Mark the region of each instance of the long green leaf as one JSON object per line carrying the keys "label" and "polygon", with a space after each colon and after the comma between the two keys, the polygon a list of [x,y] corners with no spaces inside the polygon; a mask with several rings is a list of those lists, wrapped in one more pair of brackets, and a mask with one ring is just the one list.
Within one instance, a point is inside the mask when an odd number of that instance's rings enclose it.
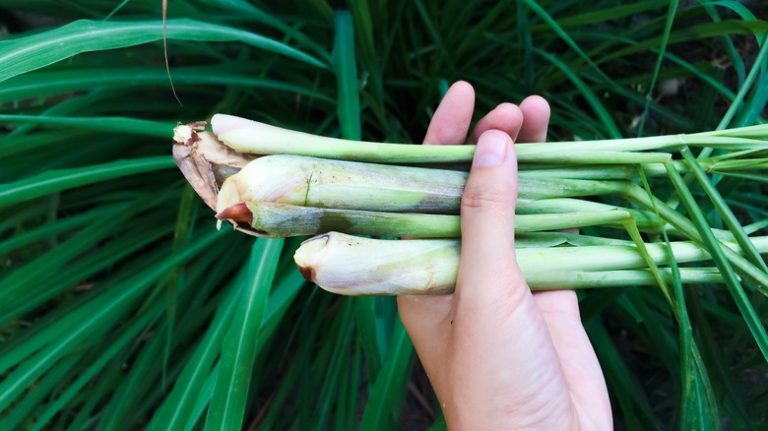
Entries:
{"label": "long green leaf", "polygon": [[[125,22],[80,20],[58,28],[33,35],[0,42],[0,64],[4,65],[0,75],[0,82],[23,73],[41,68],[81,53],[127,47],[161,40],[163,36],[163,23],[159,21],[133,21]],[[323,66],[322,62],[304,53],[282,43],[254,33],[232,27],[187,19],[171,19],[166,22],[167,37],[171,40],[224,42],[237,41],[293,58],[315,66]]]}
{"label": "long green leaf", "polygon": [[719,269],[729,291],[744,319],[747,326],[764,357],[768,361],[768,336],[759,316],[751,304],[740,282],[719,241],[715,237],[704,216],[690,191],[685,184],[680,174],[668,166],[668,173],[673,185],[680,196],[682,202],[691,216],[694,224],[714,262]]}
{"label": "long green leaf", "polygon": [[243,423],[254,361],[256,353],[252,340],[258,335],[267,300],[275,274],[284,239],[259,239],[254,244],[248,266],[250,274],[245,283],[240,287],[239,302],[232,319],[231,325],[224,338],[221,357],[221,367],[206,421],[205,430],[220,430],[240,429]]}
{"label": "long green leaf", "polygon": [[131,160],[123,160],[91,166],[86,169],[80,168],[63,169],[45,172],[36,176],[28,177],[12,183],[0,184],[0,207],[7,206],[53,193],[98,182],[106,181],[127,176],[167,169],[175,167],[170,156],[157,156]]}
{"label": "long green leaf", "polygon": [[411,369],[410,365],[413,352],[413,347],[404,327],[398,318],[391,339],[391,343],[381,369],[371,389],[360,425],[361,429],[372,430],[382,430],[397,427],[397,420],[406,390],[408,376]]}

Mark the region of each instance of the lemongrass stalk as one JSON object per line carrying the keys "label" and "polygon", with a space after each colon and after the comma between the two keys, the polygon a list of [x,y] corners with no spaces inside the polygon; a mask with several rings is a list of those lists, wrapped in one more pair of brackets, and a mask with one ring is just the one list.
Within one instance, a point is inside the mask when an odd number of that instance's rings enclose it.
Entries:
{"label": "lemongrass stalk", "polygon": [[759,159],[746,159],[728,160],[711,162],[706,164],[699,163],[704,168],[709,171],[727,174],[733,171],[768,171],[768,158],[763,158]]}
{"label": "lemongrass stalk", "polygon": [[[244,208],[240,207],[236,214],[226,213],[219,216],[250,225],[255,234],[263,236],[282,237],[313,235],[329,231],[342,231],[346,233],[377,236],[395,236],[425,238],[454,238],[460,236],[460,218],[456,215],[401,213],[325,208],[299,206],[267,202],[246,202]],[[629,212],[614,207],[598,211],[570,212],[566,218],[560,213],[549,214],[519,215],[515,218],[515,231],[520,233],[577,228],[599,225],[623,229],[623,223],[632,216]]]}
{"label": "lemongrass stalk", "polygon": [[[474,145],[452,146],[415,146],[411,144],[389,144],[359,141],[353,141],[324,137],[282,129],[262,124],[260,127],[238,129],[216,135],[224,144],[241,153],[266,155],[277,154],[286,154],[343,160],[398,164],[407,163],[451,163],[471,161],[475,150]],[[515,149],[519,162],[597,164],[617,164],[662,163],[672,159],[668,153],[620,151],[599,148],[595,149],[582,145],[568,149],[535,144],[518,144]]]}
{"label": "lemongrass stalk", "polygon": [[[333,232],[307,239],[296,252],[293,258],[306,278],[331,292],[348,295],[440,294],[452,291],[458,269],[460,246],[456,240],[382,240],[359,237]],[[516,248],[516,260],[531,288],[567,287],[586,287],[599,278],[598,273],[644,269],[647,265],[634,245],[608,245],[604,246],[533,248]],[[710,261],[710,255],[697,245],[689,242],[673,242],[669,245],[647,244],[648,253],[656,264],[662,265],[667,262],[669,249],[678,263]],[[636,275],[623,280],[613,277],[611,282],[603,278],[602,285],[631,285],[637,281]],[[768,253],[768,237],[751,238],[760,253]],[[642,284],[656,284],[648,272],[648,281]],[[585,273],[594,276],[584,278]]]}
{"label": "lemongrass stalk", "polygon": [[[610,271],[596,271],[592,272],[582,271],[577,271],[565,273],[537,273],[525,279],[531,289],[536,290],[561,289],[565,288],[573,289],[623,287],[630,286],[658,286],[657,281],[648,270],[614,270]],[[685,284],[716,283],[722,283],[722,278],[716,268],[705,267],[707,268],[679,268],[681,282]],[[660,272],[665,279],[671,281],[671,269],[661,267]]]}
{"label": "lemongrass stalk", "polygon": [[516,235],[515,248],[538,248],[553,247],[561,245],[570,246],[618,245],[626,245],[633,246],[634,242],[630,240],[593,236],[567,232],[563,231],[555,232],[533,232]]}
{"label": "lemongrass stalk", "polygon": [[[423,163],[470,162],[474,153],[474,147],[470,145],[460,146],[413,146],[409,144],[388,144],[360,141],[354,141],[318,136],[280,128],[223,114],[216,114],[211,121],[213,131],[222,142],[240,153],[259,154],[293,154],[327,158],[386,163]],[[663,163],[671,159],[669,154],[648,152],[675,150],[687,146],[722,148],[733,150],[768,148],[768,124],[720,132],[712,132],[623,139],[564,142],[540,144],[516,144],[517,159],[522,163],[531,162],[543,163],[616,164]]]}
{"label": "lemongrass stalk", "polygon": [[[219,213],[234,205],[242,203],[271,202],[295,205],[357,210],[458,213],[463,188],[467,178],[467,173],[453,170],[375,164],[294,156],[276,155],[261,157],[249,163],[239,172],[226,179],[218,194],[217,209]],[[518,182],[519,198],[524,199],[541,199],[565,197],[591,196],[624,192],[629,183],[620,181],[601,181],[554,178],[533,178],[521,177]]]}
{"label": "lemongrass stalk", "polygon": [[[634,164],[614,165],[593,165],[589,164],[581,165],[536,164],[520,164],[518,176],[525,177],[563,178],[601,180],[635,180],[638,176],[638,166]],[[642,167],[647,177],[667,177],[666,163],[643,163]],[[685,163],[678,161],[669,162],[679,173],[688,173],[688,168]],[[699,162],[705,170],[710,170],[715,163],[714,159],[706,159]],[[737,166],[726,166],[726,170],[739,167]]]}
{"label": "lemongrass stalk", "polygon": [[[233,117],[222,114],[215,114],[211,121],[214,134],[226,145],[240,153],[265,155],[276,154],[300,155],[334,159],[386,163],[446,163],[471,161],[474,153],[474,145],[456,146],[416,146],[409,144],[387,144],[363,141],[354,141],[320,136],[285,129],[245,119],[238,119],[244,122],[243,126],[237,127],[227,124],[226,128],[219,125],[225,121],[229,124]],[[593,141],[598,143],[593,147],[580,145],[566,151],[558,145],[519,144],[515,147],[519,162],[581,163],[605,164],[630,163],[628,164],[662,162],[670,160],[670,155],[663,153],[650,153],[634,154],[632,148],[625,153],[618,148],[611,148],[613,141]],[[653,149],[647,144],[638,146],[641,149]]]}
{"label": "lemongrass stalk", "polygon": [[744,231],[747,235],[750,235],[756,232],[761,229],[768,227],[768,218],[767,218],[750,224],[743,227]]}
{"label": "lemongrass stalk", "polygon": [[[658,215],[652,212],[596,202],[581,199],[565,198],[554,198],[537,200],[519,199],[517,202],[516,213],[530,215],[537,214],[569,214],[583,212],[592,212],[618,210],[629,212],[640,230],[646,232],[655,232],[659,233],[663,231],[677,236],[684,235]],[[733,235],[727,230],[711,228],[714,234],[719,240],[734,240]],[[751,232],[758,230],[761,225],[756,225]]]}
{"label": "lemongrass stalk", "polygon": [[629,213],[635,220],[638,226],[642,230],[653,230],[658,231],[664,226],[665,222],[657,215],[648,211],[644,211],[580,199],[566,198],[552,198],[535,200],[518,199],[516,208],[516,212],[523,215],[546,214],[568,214],[586,212],[594,212],[620,210]]}

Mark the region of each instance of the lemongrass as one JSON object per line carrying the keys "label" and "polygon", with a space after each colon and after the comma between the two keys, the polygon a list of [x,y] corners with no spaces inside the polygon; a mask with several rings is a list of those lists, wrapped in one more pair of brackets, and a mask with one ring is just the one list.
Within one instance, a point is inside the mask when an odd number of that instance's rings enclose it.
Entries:
{"label": "lemongrass", "polygon": [[[224,144],[241,153],[256,154],[290,154],[339,159],[385,163],[409,163],[470,162],[475,151],[473,146],[439,146],[417,147],[407,144],[388,144],[360,141],[351,141],[314,135],[280,128],[224,114],[217,114],[211,119],[213,131]],[[768,126],[762,125],[721,131],[639,138],[549,143],[545,145],[535,144],[518,144],[515,149],[520,163],[533,162],[542,163],[546,162],[588,164],[633,164],[658,162],[663,163],[671,159],[669,154],[648,152],[675,150],[688,146],[723,148],[734,150],[765,148],[766,143],[761,139],[768,135]]]}
{"label": "lemongrass", "polygon": [[634,219],[640,229],[644,230],[649,229],[657,230],[664,226],[664,221],[658,216],[651,212],[617,206],[580,199],[566,198],[551,198],[535,200],[518,199],[516,209],[517,214],[529,215],[540,214],[569,214],[618,210],[626,212]]}
{"label": "lemongrass", "polygon": [[[420,146],[348,141],[291,131],[232,116],[216,115],[212,120],[213,135],[203,131],[200,125],[176,128],[174,157],[196,191],[217,213],[217,218],[231,221],[240,230],[257,235],[284,236],[312,234],[332,229],[377,236],[456,237],[460,234],[459,207],[474,146]],[[690,173],[690,160],[672,160],[673,153],[692,147],[704,148],[697,163],[705,171],[767,183],[768,176],[761,173],[768,165],[768,125],[710,132],[643,138],[516,145],[519,167],[516,227],[526,256],[532,256],[531,242],[557,253],[610,244],[603,252],[621,256],[616,247],[629,247],[636,266],[608,268],[598,255],[567,257],[576,263],[583,257],[601,265],[601,274],[578,266],[561,273],[525,273],[535,286],[550,286],[561,277],[578,277],[562,287],[572,287],[589,279],[604,287],[621,279],[617,271],[643,285],[650,279],[663,285],[664,267],[658,272],[659,245],[645,244],[639,230],[654,233],[665,232],[688,239],[692,243],[675,243],[674,248],[688,247],[706,255],[705,249],[722,250],[739,275],[753,281],[768,296],[768,275],[738,253],[732,241],[735,233],[713,228],[717,243],[702,241],[700,219],[697,225],[653,195],[648,180]],[[623,227],[633,240],[630,246],[609,238],[564,237],[539,231],[595,225],[601,227]],[[710,270],[682,267],[684,281],[712,279],[720,276]],[[455,170],[422,165],[459,163]],[[421,271],[424,257],[406,262]],[[586,200],[603,195],[611,205]],[[444,262],[427,262],[430,268],[443,268]],[[710,149],[722,149],[722,153],[712,157]],[[440,248],[443,257],[452,253]],[[454,244],[453,258],[459,254]],[[423,166],[397,166],[405,163]]]}
{"label": "lemongrass", "polygon": [[[419,148],[409,144],[384,144],[372,142],[358,142],[320,136],[285,129],[244,119],[241,127],[232,126],[233,118],[224,114],[215,114],[211,121],[214,132],[224,144],[241,153],[266,155],[275,154],[287,154],[346,160],[386,163],[443,163],[471,161],[474,153],[474,146],[440,146]],[[590,163],[599,164],[664,162],[670,159],[669,155],[664,153],[639,153],[623,152],[598,144],[597,151],[582,147],[566,152],[559,148],[551,148],[528,144],[521,144],[517,148],[519,162],[527,162]],[[221,123],[226,123],[227,127],[220,127]],[[640,149],[649,145],[638,145]]]}
{"label": "lemongrass", "polygon": [[392,211],[406,210],[428,212],[446,211],[458,208],[467,173],[459,171],[373,164],[323,159],[309,157],[276,155],[261,157],[250,163],[238,173],[226,179],[219,194],[218,211],[237,203],[262,201],[311,206]]}
{"label": "lemongrass", "polygon": [[[309,154],[317,156],[368,160],[367,151],[374,148],[378,158],[387,162],[401,162],[400,152],[426,154],[419,162],[454,161],[450,148],[436,150],[432,147],[354,142],[316,136],[287,130],[236,117],[218,114],[211,120],[216,140],[198,127],[178,126],[174,140],[200,154],[190,169],[179,163],[190,182],[210,206],[214,195],[218,214],[237,214],[232,210],[261,202],[270,202],[319,208],[448,214],[457,214],[467,172],[453,170],[365,163],[286,155],[264,156],[244,164],[252,156],[240,152],[271,152]],[[632,139],[539,144],[535,146],[517,145],[522,161],[537,162],[532,165],[522,164],[519,176],[519,198],[523,201],[612,194],[631,199],[629,182],[642,174],[657,176],[671,168],[679,172],[686,172],[687,168],[682,162],[654,162],[643,158],[646,150],[670,150],[687,144],[729,148],[733,154],[756,155],[768,148],[763,139],[768,128],[758,126],[726,131]],[[702,160],[702,167],[718,165],[740,172],[729,172],[734,175],[761,167],[766,163],[758,158],[749,160]],[[641,227],[654,219],[657,229],[665,225],[659,217],[647,216],[655,211],[651,208],[645,212],[632,211],[632,216]],[[550,209],[543,212],[560,213],[572,212],[569,207],[554,208],[550,201]],[[448,151],[449,157],[430,158],[430,151]],[[599,159],[590,161],[570,159],[573,153]],[[627,153],[607,165],[600,166],[615,155],[615,151]],[[249,142],[265,143],[267,150],[243,144]],[[521,202],[520,213],[537,213]],[[231,137],[244,135],[243,141]],[[237,150],[228,149],[222,142]],[[186,171],[196,171],[190,176]]]}
{"label": "lemongrass", "polygon": [[[618,165],[594,165],[590,164],[580,165],[559,165],[537,164],[520,164],[518,176],[525,177],[562,178],[600,180],[632,180],[637,178],[639,174],[639,166],[634,164]],[[648,177],[658,177],[667,175],[665,163],[645,163],[641,165],[644,172]],[[680,172],[687,172],[687,167],[684,163],[677,161],[670,161],[673,167]],[[716,163],[708,160],[703,160],[701,165],[707,169]]]}
{"label": "lemongrass", "polygon": [[187,180],[197,193],[210,208],[215,210],[219,188],[226,178],[238,172],[254,158],[250,155],[238,153],[222,144],[213,134],[203,131],[204,123],[194,123],[190,125],[179,125],[174,131],[173,157],[177,165]]}
{"label": "lemongrass", "polygon": [[[348,295],[440,294],[452,291],[457,276],[460,248],[459,242],[454,240],[386,240],[358,237],[335,232],[330,232],[308,239],[295,251],[294,260],[306,278],[328,291]],[[562,288],[588,287],[595,283],[603,287],[642,284],[655,284],[650,275],[639,277],[633,270],[646,268],[647,264],[634,245],[598,245],[594,246],[530,248],[516,247],[516,259],[530,287],[536,289],[557,287]],[[664,265],[669,260],[669,250],[677,263],[704,262],[710,260],[709,254],[698,245],[688,242],[672,242],[669,247],[662,244],[647,244],[646,248],[656,265]],[[683,271],[691,276],[683,282],[699,282],[703,278],[710,282],[719,281],[716,273],[710,277]],[[768,237],[755,237],[752,241],[761,253],[768,253]]]}
{"label": "lemongrass", "polygon": [[[397,166],[324,159],[309,157],[276,155],[261,157],[247,164],[242,170],[226,179],[218,195],[217,209],[219,213],[232,205],[263,201],[308,206],[365,210],[457,213],[468,173],[458,171],[405,166]],[[520,199],[531,199],[586,196],[623,192],[627,185],[624,181],[600,181],[558,178],[536,178],[520,177],[518,186]]]}
{"label": "lemongrass", "polygon": [[[451,238],[460,236],[460,218],[456,215],[424,214],[385,212],[313,207],[255,201],[234,206],[219,215],[220,218],[231,219],[250,226],[257,235],[275,237],[285,237],[307,235],[312,235],[333,230],[342,230],[346,233],[379,236],[394,236],[428,238]],[[610,207],[599,211],[570,212],[566,218],[562,213],[523,215],[518,215],[515,219],[515,230],[520,233],[563,229],[579,228],[600,225],[623,229],[623,224],[633,216],[630,212]],[[656,228],[656,224],[641,224],[641,228],[651,226]]]}

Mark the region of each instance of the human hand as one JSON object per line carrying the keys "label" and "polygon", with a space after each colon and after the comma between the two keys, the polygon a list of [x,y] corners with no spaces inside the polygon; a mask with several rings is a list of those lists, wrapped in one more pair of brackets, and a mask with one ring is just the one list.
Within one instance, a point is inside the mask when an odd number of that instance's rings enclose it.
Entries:
{"label": "human hand", "polygon": [[[593,349],[581,323],[576,295],[573,291],[552,291],[531,293],[516,262],[514,243],[514,221],[517,192],[517,166],[513,141],[536,142],[545,140],[550,115],[548,103],[542,97],[530,96],[517,106],[509,103],[500,104],[478,122],[468,141],[478,145],[461,204],[462,248],[457,282],[454,294],[441,296],[398,296],[399,313],[439,399],[450,429],[480,429],[612,430],[611,410],[603,375]],[[456,82],[448,91],[435,112],[424,140],[425,144],[456,145],[466,143],[474,106],[474,90],[467,82]]]}

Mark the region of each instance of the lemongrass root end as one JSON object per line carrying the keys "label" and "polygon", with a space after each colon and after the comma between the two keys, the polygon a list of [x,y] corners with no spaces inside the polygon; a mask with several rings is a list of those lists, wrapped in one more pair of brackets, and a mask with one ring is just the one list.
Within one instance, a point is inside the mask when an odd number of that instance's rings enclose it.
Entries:
{"label": "lemongrass root end", "polygon": [[244,202],[241,202],[226,208],[217,214],[216,218],[220,220],[224,220],[226,219],[234,221],[238,223],[243,223],[249,225],[253,222],[253,214]]}
{"label": "lemongrass root end", "polygon": [[316,283],[316,274],[315,267],[321,258],[321,255],[330,238],[329,234],[323,234],[311,238],[304,241],[294,254],[294,260],[303,277],[308,281]]}

